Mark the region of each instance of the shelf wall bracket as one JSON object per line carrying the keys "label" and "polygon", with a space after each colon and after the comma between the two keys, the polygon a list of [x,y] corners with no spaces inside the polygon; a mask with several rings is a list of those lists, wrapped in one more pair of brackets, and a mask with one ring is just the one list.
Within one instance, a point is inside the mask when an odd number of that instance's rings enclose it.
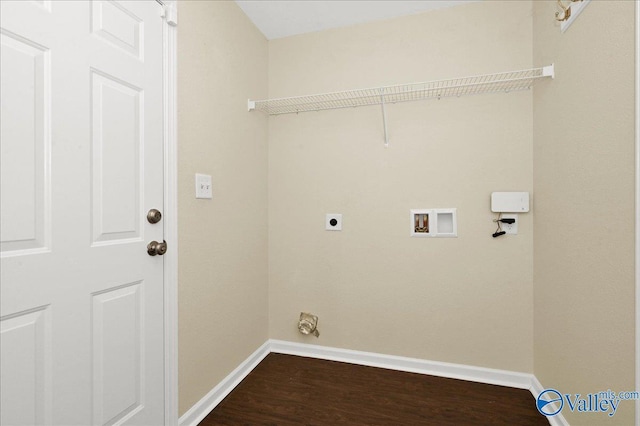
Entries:
{"label": "shelf wall bracket", "polygon": [[381,106],[383,123],[384,135],[384,145],[386,149],[389,145],[389,140],[386,121],[386,114],[384,98],[384,89],[380,89],[380,94]]}

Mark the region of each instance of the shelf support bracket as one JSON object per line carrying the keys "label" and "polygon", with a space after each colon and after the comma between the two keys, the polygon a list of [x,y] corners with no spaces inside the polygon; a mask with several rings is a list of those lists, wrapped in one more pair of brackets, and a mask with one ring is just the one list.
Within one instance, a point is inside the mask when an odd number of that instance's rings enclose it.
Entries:
{"label": "shelf support bracket", "polygon": [[386,120],[386,114],[384,98],[384,89],[380,89],[380,94],[381,104],[383,123],[384,135],[384,139],[385,143],[384,144],[385,148],[388,148],[389,144],[389,140],[388,136]]}

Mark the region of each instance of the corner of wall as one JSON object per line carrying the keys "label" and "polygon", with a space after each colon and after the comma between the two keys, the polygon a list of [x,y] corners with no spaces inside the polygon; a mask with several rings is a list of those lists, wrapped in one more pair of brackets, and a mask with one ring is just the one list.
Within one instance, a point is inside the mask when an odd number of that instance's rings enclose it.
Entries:
{"label": "corner of wall", "polygon": [[[267,179],[267,118],[259,114],[249,114],[246,109],[246,100],[253,96],[266,97],[268,50],[267,41],[235,3],[227,1],[181,1],[179,2],[180,22],[178,29],[178,95],[179,147],[178,187],[180,232],[179,241],[179,383],[180,414],[184,413],[268,338]],[[194,173],[212,175],[213,200],[194,199]]]}
{"label": "corner of wall", "polygon": [[[534,2],[534,63],[556,63],[556,77],[553,83],[534,90],[534,187],[536,196],[534,226],[534,373],[545,385],[566,393],[595,393],[608,390],[625,391],[633,389],[634,351],[634,276],[633,233],[628,231],[634,228],[634,72],[634,2],[618,1],[592,1],[566,32],[562,33],[554,18],[556,2]],[[624,401],[614,417],[596,413],[580,414],[564,410],[565,417],[573,424],[595,423],[632,424],[634,415],[633,403]],[[615,227],[609,224],[607,217],[615,217]]]}

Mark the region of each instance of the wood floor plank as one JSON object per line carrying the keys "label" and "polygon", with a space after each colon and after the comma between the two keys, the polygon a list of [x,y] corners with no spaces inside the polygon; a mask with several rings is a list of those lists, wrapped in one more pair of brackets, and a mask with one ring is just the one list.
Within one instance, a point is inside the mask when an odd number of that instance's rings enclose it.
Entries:
{"label": "wood floor plank", "polygon": [[227,425],[275,425],[282,426],[307,425],[311,426],[342,425],[549,425],[548,421],[536,409],[535,400],[529,391],[498,386],[316,359],[271,353],[200,423],[200,426]]}

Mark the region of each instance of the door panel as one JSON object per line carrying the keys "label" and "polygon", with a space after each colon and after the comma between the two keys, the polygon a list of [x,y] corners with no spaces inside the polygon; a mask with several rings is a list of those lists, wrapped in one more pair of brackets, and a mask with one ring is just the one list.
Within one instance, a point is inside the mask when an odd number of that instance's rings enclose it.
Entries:
{"label": "door panel", "polygon": [[143,47],[142,43],[143,37],[141,19],[130,11],[118,3],[101,1],[92,4],[92,32],[102,38],[137,58],[143,59]]}
{"label": "door panel", "polygon": [[141,210],[141,175],[142,125],[141,120],[144,116],[142,101],[142,90],[118,80],[115,77],[104,75],[92,69],[92,148],[93,152],[92,179],[93,220],[94,242],[140,238],[140,229],[144,216]]}
{"label": "door panel", "polygon": [[0,34],[2,45],[1,197],[0,340],[1,424],[108,425],[159,425],[164,423],[163,257],[147,255],[146,246],[150,240],[163,241],[163,223],[151,224],[146,221],[146,211],[163,206],[163,161],[162,28],[161,7],[154,1],[1,1],[0,6]]}
{"label": "door panel", "polygon": [[35,249],[46,250],[49,238],[50,217],[49,212],[47,163],[50,146],[49,120],[50,114],[50,97],[48,83],[50,79],[49,53],[47,48],[3,29],[0,38],[2,104],[0,121],[2,124],[0,137],[3,142],[0,155],[0,205],[2,221],[0,250],[3,256],[14,254],[22,250]]}
{"label": "door panel", "polygon": [[93,346],[93,374],[94,378],[93,401],[94,424],[111,424],[140,410],[143,399],[142,390],[144,386],[144,366],[142,362],[142,355],[144,339],[142,325],[144,318],[142,310],[142,302],[143,282],[137,282],[106,290],[93,296],[92,310],[93,324],[92,336]]}
{"label": "door panel", "polygon": [[0,322],[0,334],[2,338],[2,344],[0,348],[0,359],[3,376],[0,391],[3,395],[0,422],[4,425],[22,425],[51,424],[51,339],[50,306],[45,306],[27,311],[14,314]]}

